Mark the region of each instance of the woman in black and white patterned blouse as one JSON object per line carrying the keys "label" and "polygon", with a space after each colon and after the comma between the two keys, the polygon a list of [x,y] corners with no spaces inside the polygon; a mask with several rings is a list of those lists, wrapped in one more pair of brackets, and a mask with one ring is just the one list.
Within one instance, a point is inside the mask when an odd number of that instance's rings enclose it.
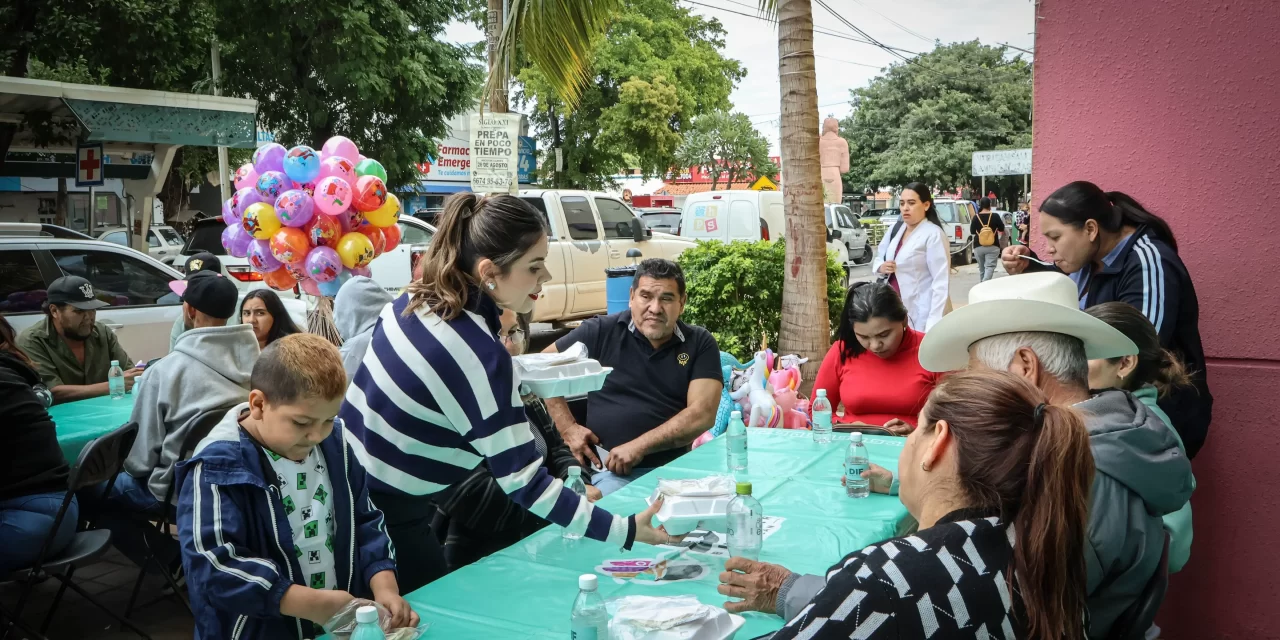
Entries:
{"label": "woman in black and white patterned blouse", "polygon": [[[758,610],[782,613],[790,620],[772,639],[928,639],[989,638],[1054,640],[1085,637],[1085,561],[1083,555],[1089,493],[1095,470],[1084,423],[1072,409],[1045,404],[1044,394],[1011,373],[985,371],[956,373],[938,386],[921,412],[918,428],[909,436],[899,461],[900,498],[921,525],[917,533],[876,544],[849,555],[822,576],[797,576],[780,567],[734,557],[726,565],[720,592],[745,601],[725,604],[731,610]],[[889,492],[891,472],[874,465],[869,473],[874,491]]]}

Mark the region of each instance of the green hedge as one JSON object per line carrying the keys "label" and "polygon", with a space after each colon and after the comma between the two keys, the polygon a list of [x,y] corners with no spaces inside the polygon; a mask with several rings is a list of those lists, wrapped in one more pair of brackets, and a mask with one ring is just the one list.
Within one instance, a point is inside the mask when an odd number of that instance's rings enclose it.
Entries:
{"label": "green hedge", "polygon": [[[686,322],[703,326],[713,333],[720,348],[741,360],[749,359],[759,347],[762,331],[767,333],[771,348],[777,349],[780,322],[785,261],[785,246],[783,242],[761,241],[754,243],[709,241],[685,251],[677,258],[687,280],[688,304],[681,318]],[[829,314],[832,330],[836,328],[845,298],[845,273],[833,255],[829,255],[827,267]]]}

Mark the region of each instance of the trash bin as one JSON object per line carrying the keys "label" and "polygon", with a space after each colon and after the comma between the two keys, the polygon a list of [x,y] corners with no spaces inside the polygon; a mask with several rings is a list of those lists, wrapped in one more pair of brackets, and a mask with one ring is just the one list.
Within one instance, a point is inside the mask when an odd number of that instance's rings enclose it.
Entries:
{"label": "trash bin", "polygon": [[608,314],[615,314],[629,309],[629,302],[630,290],[637,268],[633,265],[618,267],[606,268],[606,297]]}

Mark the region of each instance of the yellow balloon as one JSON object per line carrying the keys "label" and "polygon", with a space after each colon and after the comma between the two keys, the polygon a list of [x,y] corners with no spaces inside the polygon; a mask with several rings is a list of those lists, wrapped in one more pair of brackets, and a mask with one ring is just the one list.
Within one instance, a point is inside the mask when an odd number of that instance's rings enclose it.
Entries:
{"label": "yellow balloon", "polygon": [[379,208],[373,211],[365,213],[365,217],[372,226],[382,228],[389,227],[397,223],[401,208],[400,200],[393,194],[388,194],[385,204]]}
{"label": "yellow balloon", "polygon": [[273,206],[262,201],[249,206],[245,211],[242,218],[242,227],[257,240],[268,240],[283,227]]}
{"label": "yellow balloon", "polygon": [[367,235],[357,232],[348,232],[339,239],[336,249],[345,267],[349,269],[365,267],[374,259],[375,255],[374,245]]}

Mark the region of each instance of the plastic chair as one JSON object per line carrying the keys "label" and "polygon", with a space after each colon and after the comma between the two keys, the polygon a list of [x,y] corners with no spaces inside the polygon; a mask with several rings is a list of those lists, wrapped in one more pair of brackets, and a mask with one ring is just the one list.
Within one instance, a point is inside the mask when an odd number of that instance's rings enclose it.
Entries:
{"label": "plastic chair", "polygon": [[[21,574],[27,573],[16,606],[12,612],[5,612],[5,617],[10,618],[0,639],[7,638],[14,627],[22,628],[26,633],[42,640],[67,588],[71,588],[86,600],[141,637],[150,640],[149,636],[134,624],[114,612],[72,581],[74,572],[77,567],[99,561],[110,550],[110,532],[103,530],[81,531],[76,533],[71,543],[54,557],[49,557],[51,547],[76,491],[106,481],[108,491],[120,471],[136,437],[136,425],[128,424],[118,429],[91,441],[83,449],[71,470],[68,485],[69,490],[55,519],[49,535],[36,561],[31,567],[15,572],[14,579],[22,579]],[[39,633],[35,633],[20,622],[21,615],[42,570],[63,568],[63,573],[46,573],[61,583]]]}
{"label": "plastic chair", "polygon": [[[141,565],[125,611],[125,617],[129,617],[132,613],[149,565],[156,567],[165,579],[176,598],[192,613],[191,607],[187,599],[183,597],[181,587],[178,583],[181,568],[176,576],[168,567],[163,566],[151,547],[148,535],[153,530],[157,535],[167,536],[177,514],[172,508],[180,488],[177,484],[177,475],[176,470],[163,502],[164,514],[158,519],[142,516],[138,517],[139,525],[144,528],[142,539],[146,548],[146,555]],[[225,410],[216,410],[204,414],[197,418],[185,437],[180,447],[178,461],[184,461],[190,458],[199,444],[226,415]],[[139,606],[144,607],[156,603],[157,599]]]}
{"label": "plastic chair", "polygon": [[1165,530],[1163,550],[1156,571],[1136,601],[1119,616],[1112,626],[1107,636],[1107,640],[1143,640],[1146,632],[1152,625],[1167,592],[1169,573],[1169,552],[1170,540],[1169,533]]}

